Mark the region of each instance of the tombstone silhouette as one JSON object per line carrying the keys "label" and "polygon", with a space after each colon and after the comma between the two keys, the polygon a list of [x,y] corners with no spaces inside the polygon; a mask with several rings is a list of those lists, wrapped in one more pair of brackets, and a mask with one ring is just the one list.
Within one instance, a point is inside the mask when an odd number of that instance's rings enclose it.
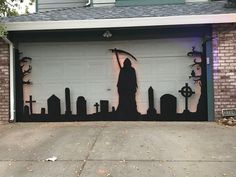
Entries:
{"label": "tombstone silhouette", "polygon": [[28,118],[30,114],[29,111],[30,113],[29,107],[30,106],[26,105],[24,107],[24,116]]}
{"label": "tombstone silhouette", "polygon": [[162,118],[166,120],[167,119],[172,119],[176,117],[177,101],[176,97],[172,95],[168,94],[166,94],[164,95],[160,98],[161,104],[160,102],[160,106],[161,114]]}
{"label": "tombstone silhouette", "polygon": [[60,100],[57,96],[53,95],[47,100],[48,110],[48,115],[51,117],[55,118],[59,116],[60,116],[61,112]]}
{"label": "tombstone silhouette", "polygon": [[70,89],[69,88],[65,88],[65,95],[66,109],[65,114],[67,115],[71,115],[72,114],[71,107],[70,91]]}
{"label": "tombstone silhouette", "polygon": [[77,115],[82,116],[86,116],[87,114],[87,110],[86,101],[84,97],[81,96],[77,98],[77,104],[76,102],[77,108]]}
{"label": "tombstone silhouette", "polygon": [[46,109],[45,108],[41,108],[41,115],[45,115],[46,113]]}
{"label": "tombstone silhouette", "polygon": [[100,112],[103,114],[105,114],[109,112],[109,101],[107,100],[100,100]]}
{"label": "tombstone silhouette", "polygon": [[147,114],[150,115],[155,115],[156,113],[156,109],[154,107],[154,92],[152,87],[151,86],[148,90],[148,97],[149,103],[149,107],[147,111]]}

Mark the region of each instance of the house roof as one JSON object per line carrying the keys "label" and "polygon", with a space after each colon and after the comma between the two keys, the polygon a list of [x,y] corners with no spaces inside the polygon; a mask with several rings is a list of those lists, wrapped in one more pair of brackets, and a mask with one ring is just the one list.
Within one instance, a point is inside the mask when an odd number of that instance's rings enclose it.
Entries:
{"label": "house roof", "polygon": [[139,27],[155,26],[178,25],[210,24],[221,23],[236,23],[236,8],[224,8],[225,1],[211,1],[213,2],[192,3],[169,5],[139,6],[115,7],[81,7],[67,8],[42,12],[14,17],[1,18],[0,21],[6,25],[8,31],[16,31],[39,30],[75,29],[84,29],[107,28]]}
{"label": "house roof", "polygon": [[81,7],[67,8],[42,12],[14,17],[1,18],[0,20],[3,22],[24,22],[45,21],[56,21],[77,20],[81,20],[104,19],[112,19],[127,18],[160,17],[176,16],[191,15],[196,15],[219,14],[223,14],[236,13],[236,8],[224,8],[225,1],[216,1],[214,2],[205,2],[191,3],[171,5],[165,5],[143,6],[138,6],[116,7],[118,6],[110,7]]}

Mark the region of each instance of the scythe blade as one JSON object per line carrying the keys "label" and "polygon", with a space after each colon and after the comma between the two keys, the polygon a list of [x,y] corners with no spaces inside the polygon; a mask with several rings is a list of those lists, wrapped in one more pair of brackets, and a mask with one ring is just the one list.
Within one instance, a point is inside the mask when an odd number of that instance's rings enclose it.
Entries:
{"label": "scythe blade", "polygon": [[113,53],[115,53],[119,67],[121,68],[121,65],[119,59],[119,54],[118,56],[119,53],[128,55],[129,56],[136,61],[137,61],[137,58],[133,55],[126,51],[119,49],[113,48],[115,49],[108,49]]}

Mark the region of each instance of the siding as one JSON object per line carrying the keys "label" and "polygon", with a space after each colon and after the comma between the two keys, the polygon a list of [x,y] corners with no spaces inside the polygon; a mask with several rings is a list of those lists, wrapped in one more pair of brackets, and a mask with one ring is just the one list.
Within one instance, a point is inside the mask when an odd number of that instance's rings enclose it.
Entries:
{"label": "siding", "polygon": [[[112,5],[116,4],[118,6],[137,5],[148,5],[171,4],[175,4],[189,2],[206,2],[209,0],[164,0],[166,1],[160,0],[116,0],[93,0],[93,6],[103,6]],[[41,12],[49,10],[57,9],[62,8],[74,7],[79,6],[83,6],[89,1],[87,0],[43,0],[37,0],[37,11]]]}
{"label": "siding", "polygon": [[68,1],[62,0],[36,0],[38,1],[37,8],[38,11],[41,12],[49,10],[52,10],[62,8],[66,8],[80,6],[84,6],[87,2],[87,0],[66,0]]}

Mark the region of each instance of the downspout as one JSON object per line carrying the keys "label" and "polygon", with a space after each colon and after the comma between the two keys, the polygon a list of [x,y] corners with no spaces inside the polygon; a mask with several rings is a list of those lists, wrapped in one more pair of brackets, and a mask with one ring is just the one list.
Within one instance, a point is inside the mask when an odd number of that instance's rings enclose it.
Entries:
{"label": "downspout", "polygon": [[91,0],[87,0],[89,1],[85,4],[85,7],[89,7],[91,4]]}
{"label": "downspout", "polygon": [[16,112],[15,107],[15,85],[14,80],[15,82],[14,73],[14,46],[12,42],[6,37],[2,37],[5,42],[9,44],[9,48],[10,62],[10,118],[9,122],[14,122],[15,120],[15,116]]}

